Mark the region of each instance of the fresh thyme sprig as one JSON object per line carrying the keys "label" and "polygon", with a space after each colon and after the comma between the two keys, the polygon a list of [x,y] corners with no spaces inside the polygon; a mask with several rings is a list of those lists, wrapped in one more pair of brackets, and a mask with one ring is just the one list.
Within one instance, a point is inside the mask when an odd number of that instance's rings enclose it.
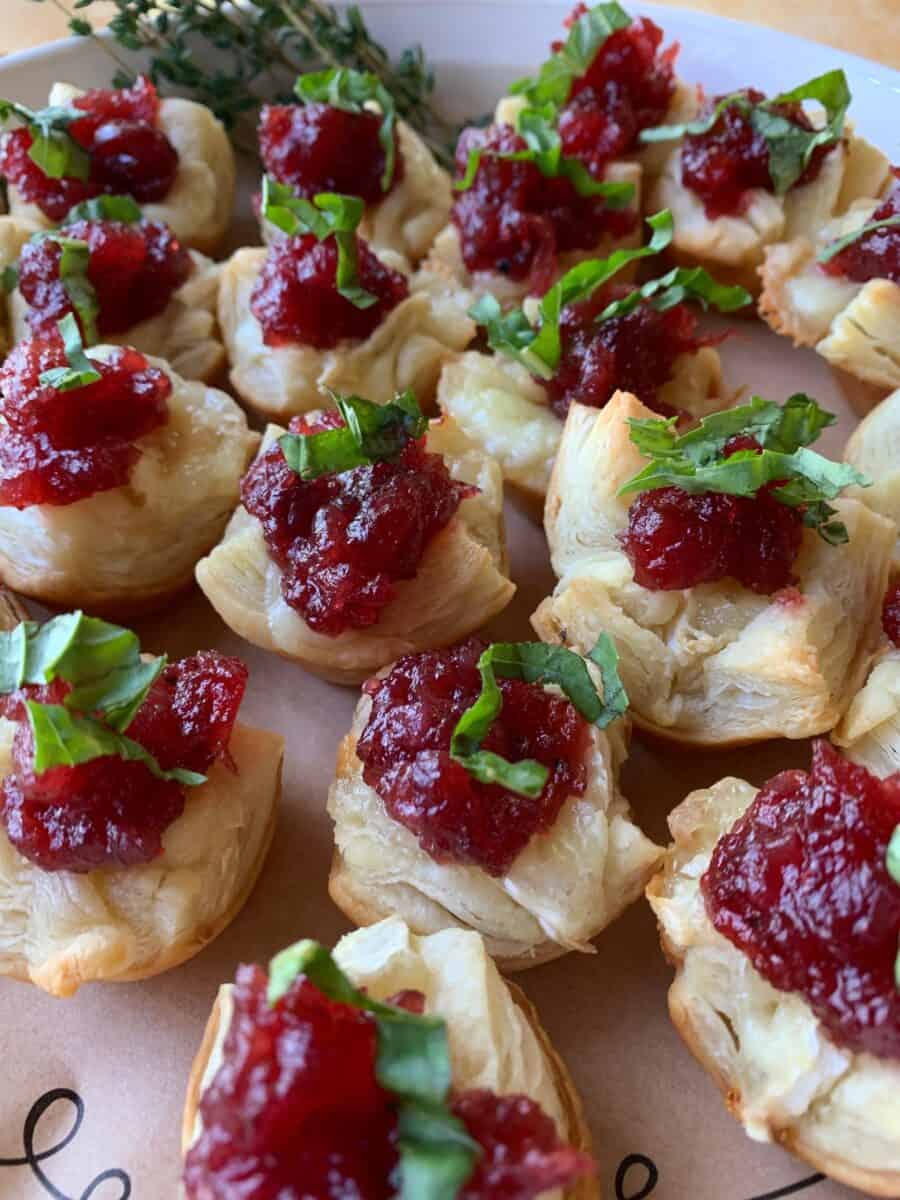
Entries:
{"label": "fresh thyme sprig", "polygon": [[[394,60],[370,33],[358,8],[352,5],[343,14],[320,0],[112,0],[115,12],[108,26],[116,43],[126,51],[149,53],[148,74],[163,91],[167,86],[189,94],[211,108],[230,130],[239,130],[264,102],[292,102],[292,85],[297,73],[330,67],[345,67],[376,74],[394,98],[398,113],[415,128],[444,165],[451,165],[455,127],[441,118],[432,106],[433,74],[420,47],[409,47]],[[68,15],[70,31],[79,36],[94,36],[94,27],[85,13],[101,0],[33,0],[38,3],[51,3]],[[133,74],[116,54],[120,68],[113,81],[117,86],[132,82]],[[211,54],[197,53],[204,45]]]}

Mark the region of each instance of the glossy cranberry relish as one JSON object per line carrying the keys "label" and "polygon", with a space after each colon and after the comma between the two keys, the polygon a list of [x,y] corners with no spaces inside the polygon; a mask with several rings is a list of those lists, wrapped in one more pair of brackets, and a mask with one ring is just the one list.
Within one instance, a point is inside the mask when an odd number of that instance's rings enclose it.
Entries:
{"label": "glossy cranberry relish", "polygon": [[[287,464],[277,442],[255,461],[241,483],[241,498],[246,509],[261,522],[269,554],[282,570],[282,594],[314,631],[334,637],[348,629],[372,626],[395,594],[395,582],[414,578],[429,542],[455,515],[461,501],[478,489],[453,481],[441,456],[427,452],[423,439],[409,442],[398,457],[309,481],[302,480]],[[292,433],[309,434],[344,424],[338,413],[327,413],[314,419],[297,418],[290,424]]]}
{"label": "glossy cranberry relish", "polygon": [[538,684],[499,679],[504,705],[482,746],[513,761],[534,758],[551,769],[541,795],[533,799],[476,781],[449,753],[451,735],[462,713],[476,701],[482,688],[477,663],[485,644],[473,638],[451,649],[408,655],[399,659],[386,678],[369,680],[364,689],[372,699],[372,709],[356,748],[366,783],[378,792],[392,818],[414,833],[423,849],[437,861],[475,865],[496,876],[504,875],[533,836],[550,831],[566,798],[584,794],[587,781],[586,759],[590,745],[589,726],[569,701],[551,694]]}
{"label": "glossy cranberry relish", "polygon": [[36,203],[47,217],[56,222],[61,221],[75,204],[103,193],[130,194],[141,204],[163,200],[174,182],[179,160],[176,150],[157,124],[159,103],[155,86],[142,76],[129,89],[93,89],[72,101],[72,107],[83,110],[86,115],[70,124],[66,132],[90,155],[90,174],[87,180],[72,178],[53,179],[47,176],[27,155],[33,140],[27,129],[21,128],[6,134],[0,146],[0,172],[26,201]]}
{"label": "glossy cranberry relish", "polygon": [[552,410],[564,420],[572,401],[602,408],[617,388],[634,393],[650,408],[667,415],[671,410],[657,400],[659,391],[671,378],[676,358],[722,339],[697,336],[697,314],[685,304],[678,304],[662,312],[643,302],[630,313],[598,323],[596,319],[612,298],[627,293],[629,288],[604,289],[588,300],[564,308],[560,322],[561,356],[556,372],[551,379],[543,381]]}
{"label": "glossy cranberry relish", "polygon": [[251,311],[262,327],[266,344],[272,346],[300,343],[322,349],[332,348],[345,339],[364,340],[377,328],[390,311],[409,295],[408,282],[402,274],[383,264],[363,240],[358,239],[358,285],[377,297],[377,302],[366,308],[357,307],[337,291],[338,249],[333,237],[320,242],[313,234],[279,238],[269,249],[251,296]]}
{"label": "glossy cranberry relish", "polygon": [[[744,212],[750,189],[760,189],[773,192],[774,186],[769,167],[769,148],[765,138],[753,128],[750,117],[735,105],[728,105],[708,132],[685,136],[681,157],[681,175],[683,184],[703,200],[706,215],[711,218]],[[804,130],[811,130],[813,126],[799,102],[770,104],[770,111],[779,114]],[[831,143],[816,147],[804,172],[793,186],[809,183],[818,177],[825,157],[835,146]],[[764,94],[754,89],[744,89],[742,94],[755,106],[765,100]],[[716,97],[708,102],[704,112],[709,114],[722,97]]]}
{"label": "glossy cranberry relish", "polygon": [[882,612],[882,626],[886,635],[896,648],[900,649],[900,583],[895,583],[888,590],[885,597]]}
{"label": "glossy cranberry relish", "polygon": [[[397,1107],[395,1098],[379,1086],[375,1072],[377,1046],[375,1022],[369,1014],[326,998],[302,976],[273,1007],[267,1002],[267,977],[259,967],[241,966],[233,992],[233,1013],[223,1046],[223,1061],[199,1102],[202,1132],[185,1159],[184,1184],[189,1200],[391,1200],[398,1195]],[[451,1108],[484,1150],[473,1175],[460,1191],[459,1200],[532,1200],[550,1189],[563,1187],[593,1169],[589,1159],[561,1142],[552,1121],[533,1101],[521,1096],[499,1097],[487,1091],[461,1093],[452,1099]]]}
{"label": "glossy cranberry relish", "polygon": [[[80,221],[64,227],[60,232],[66,237],[87,242],[90,252],[87,275],[96,292],[99,308],[97,323],[100,338],[123,334],[137,324],[162,312],[193,270],[193,260],[166,225],[143,220],[136,223],[112,221]],[[19,289],[30,306],[28,318],[33,335],[47,335],[66,314],[75,311],[60,276],[61,247],[55,240],[44,238],[26,244],[19,259]]]}
{"label": "glossy cranberry relish", "polygon": [[[263,106],[259,128],[260,153],[267,173],[280,183],[291,186],[299,194],[311,199],[318,193],[329,192],[358,196],[368,204],[375,204],[383,198],[382,179],[385,167],[385,154],[379,139],[381,118],[372,112],[352,113],[319,102],[302,105]],[[394,137],[394,168],[389,191],[403,178],[404,163],[395,130]]]}
{"label": "glossy cranberry relish", "polygon": [[[602,178],[607,163],[638,148],[638,135],[642,129],[662,124],[675,91],[674,62],[678,52],[677,44],[661,52],[663,32],[651,19],[639,18],[609,36],[598,51],[587,71],[574,82],[568,100],[560,115],[559,130],[565,155],[580,159],[596,178]],[[588,9],[580,4],[569,19],[571,24]]]}
{"label": "glossy cranberry relish", "polygon": [[885,863],[887,845],[900,819],[900,776],[894,775],[883,781],[842,757],[827,741],[814,742],[811,770],[787,770],[769,781],[734,827],[718,841],[702,885],[708,913],[715,927],[748,956],[756,969],[777,989],[801,993],[836,1043],[848,1050],[900,1058],[900,994],[893,979],[900,931],[900,887],[888,874]]}
{"label": "glossy cranberry relish", "polygon": [[65,505],[125,484],[140,453],[135,441],[164,424],[168,418],[168,399],[172,389],[170,378],[133,349],[118,349],[104,362],[92,362],[101,375],[100,381],[64,392],[40,384],[41,372],[68,364],[59,334],[22,342],[10,353],[0,372],[0,413],[7,423],[0,431],[0,504],[21,509],[40,504]]}
{"label": "glossy cranberry relish", "polygon": [[[168,826],[182,814],[186,798],[180,783],[157,779],[143,763],[107,755],[72,767],[54,767],[37,775],[33,772],[33,738],[24,706],[24,699],[60,704],[69,688],[58,681],[46,688],[27,687],[0,699],[0,715],[19,722],[13,744],[13,771],[3,779],[1,819],[12,846],[43,870],[84,872],[100,868],[124,867],[149,862],[162,852],[162,837]],[[241,661],[206,651],[168,666],[154,684],[126,734],[146,748],[166,771],[178,766],[204,774],[216,759],[227,756],[227,745],[245,689],[247,672]]]}
{"label": "glossy cranberry relish", "polygon": [[[894,225],[865,234],[820,266],[826,273],[862,283],[878,278],[900,283],[900,225]],[[900,182],[895,182],[887,196],[866,224],[900,216]]]}
{"label": "glossy cranberry relish", "polygon": [[495,271],[516,280],[528,280],[531,293],[542,294],[553,282],[559,253],[594,248],[605,234],[621,237],[634,227],[636,216],[632,209],[610,210],[601,197],[581,197],[567,178],[545,178],[534,163],[503,160],[495,154],[527,150],[526,142],[507,124],[484,129],[470,128],[462,132],[456,150],[457,178],[464,177],[471,150],[478,148],[496,152],[483,154],[472,187],[456,194],[452,217],[460,237],[463,258],[468,271]]}

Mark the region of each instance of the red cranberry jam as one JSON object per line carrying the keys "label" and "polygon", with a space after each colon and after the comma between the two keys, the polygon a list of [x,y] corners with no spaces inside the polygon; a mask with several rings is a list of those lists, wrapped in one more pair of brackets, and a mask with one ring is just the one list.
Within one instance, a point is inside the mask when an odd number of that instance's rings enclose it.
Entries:
{"label": "red cranberry jam", "polygon": [[[241,966],[233,992],[233,1014],[224,1042],[222,1063],[199,1102],[202,1132],[185,1159],[184,1185],[189,1200],[284,1200],[288,1197],[344,1197],[356,1200],[389,1200],[397,1195],[397,1108],[395,1098],[378,1085],[375,1070],[377,1047],[376,1025],[371,1015],[325,997],[302,976],[273,1007],[267,1001],[267,977],[259,967]],[[534,1200],[547,1190],[567,1185],[593,1169],[589,1159],[561,1142],[552,1121],[533,1101],[521,1096],[499,1097],[485,1090],[457,1095],[450,1106],[483,1150],[472,1176],[460,1191],[460,1200]]]}
{"label": "red cranberry jam", "polygon": [[[166,225],[143,220],[135,224],[113,221],[79,221],[61,230],[65,237],[86,241],[90,251],[87,275],[96,292],[99,308],[97,323],[100,340],[124,333],[140,322],[156,316],[166,308],[175,292],[187,279],[193,268],[191,257]],[[30,306],[28,319],[33,334],[46,336],[66,314],[75,311],[60,275],[61,246],[51,239],[45,238],[26,244],[19,259],[19,289]]]}
{"label": "red cranberry jam", "polygon": [[747,955],[759,973],[776,989],[801,993],[836,1044],[853,1051],[900,1059],[900,994],[893,979],[900,931],[900,886],[889,877],[885,862],[887,845],[900,820],[900,776],[894,775],[883,781],[842,757],[827,741],[814,743],[811,770],[786,770],[769,781],[734,827],[719,840],[702,883],[708,914],[717,929]]}
{"label": "red cranberry jam", "polygon": [[125,485],[141,451],[134,442],[164,424],[168,418],[168,400],[172,386],[167,374],[149,365],[144,356],[131,349],[116,349],[106,362],[91,362],[102,378],[83,387],[62,392],[39,383],[42,372],[68,364],[59,333],[51,337],[21,342],[9,355],[0,372],[0,413],[7,423],[0,431],[0,504],[21,509],[39,504],[64,505],[86,498],[98,492]]}
{"label": "red cranberry jam", "polygon": [[72,107],[83,110],[86,115],[70,124],[66,132],[90,155],[90,174],[87,180],[72,178],[53,179],[47,176],[27,155],[33,140],[27,128],[16,129],[4,136],[0,150],[0,172],[26,201],[37,204],[45,215],[55,222],[61,221],[75,204],[103,193],[130,194],[141,204],[163,200],[173,184],[178,168],[178,153],[157,125],[159,104],[155,86],[142,76],[128,89],[94,89],[73,100]]}
{"label": "red cranberry jam", "polygon": [[371,679],[364,687],[373,700],[369,719],[356,747],[366,782],[379,793],[391,817],[413,832],[422,848],[438,862],[476,865],[494,876],[504,875],[533,836],[550,831],[566,798],[584,794],[587,780],[586,759],[590,745],[589,727],[570,702],[546,691],[540,685],[500,679],[504,705],[482,746],[515,762],[530,757],[551,769],[541,795],[534,799],[504,791],[502,786],[479,783],[449,755],[451,736],[460,716],[477,700],[482,686],[476,663],[485,647],[478,639],[471,639],[451,649],[408,655],[399,659],[385,679]]}
{"label": "red cranberry jam", "polygon": [[312,233],[300,236],[280,238],[270,247],[251,296],[251,311],[262,327],[265,343],[270,346],[300,343],[322,349],[332,348],[345,339],[364,340],[377,328],[390,311],[409,295],[408,282],[402,274],[383,264],[365,242],[358,239],[358,285],[377,298],[368,308],[360,308],[340,294],[337,287],[338,248],[332,237],[320,242]]}
{"label": "red cranberry jam", "polygon": [[[663,123],[675,90],[674,63],[678,50],[677,44],[661,52],[663,32],[651,19],[639,18],[609,36],[598,51],[587,71],[574,81],[569,98],[560,115],[559,130],[565,155],[580,159],[595,177],[601,179],[607,163],[636,149],[639,131]],[[580,4],[570,19],[571,24],[588,9]]]}
{"label": "red cranberry jam", "polygon": [[627,293],[626,289],[604,289],[586,301],[564,308],[560,322],[561,352],[560,362],[553,377],[543,382],[553,411],[564,420],[572,401],[601,408],[618,388],[634,393],[650,408],[667,415],[670,410],[658,400],[659,390],[671,379],[674,363],[683,354],[692,353],[718,339],[696,336],[697,316],[691,308],[682,303],[661,312],[648,303],[643,303],[629,313],[597,323],[596,318],[617,291]]}
{"label": "red cranberry jam", "polygon": [[[682,183],[702,199],[707,217],[711,218],[743,212],[748,201],[747,193],[752,189],[775,191],[769,167],[769,148],[765,138],[754,129],[749,115],[733,104],[725,108],[711,129],[705,133],[685,136],[681,159]],[[770,111],[779,114],[803,130],[810,130],[814,127],[798,101],[768,105]],[[834,147],[834,142],[816,147],[805,170],[794,186],[810,183],[818,177],[825,157]],[[764,94],[754,89],[744,89],[742,94],[755,106],[765,100]],[[717,97],[708,102],[705,112],[709,113],[722,97]]]}
{"label": "red cranberry jam", "polygon": [[[0,715],[19,722],[13,744],[13,771],[3,779],[0,818],[13,847],[43,870],[85,872],[100,868],[125,867],[149,862],[162,853],[162,834],[184,810],[184,788],[177,782],[157,779],[143,763],[106,755],[72,767],[58,766],[36,775],[33,769],[33,740],[23,701],[27,699],[60,704],[69,686],[58,681],[48,688],[27,687],[0,700]],[[217,758],[224,757],[246,684],[247,670],[240,661],[207,651],[168,666],[152,687],[126,734],[152,753],[164,769],[183,768],[204,773]]]}
{"label": "red cranberry jam", "polygon": [[[301,105],[263,106],[259,129],[260,152],[266,172],[278,182],[292,187],[297,193],[310,199],[320,192],[333,192],[358,196],[368,204],[375,204],[383,198],[382,181],[385,165],[385,154],[379,138],[381,118],[372,112],[352,113],[321,103]],[[394,167],[389,191],[403,176],[404,164],[395,129],[394,136]]]}
{"label": "red cranberry jam", "polygon": [[[441,456],[427,452],[424,439],[409,442],[398,457],[305,482],[289,468],[277,443],[252,464],[240,487],[243,506],[261,522],[269,554],[282,570],[282,593],[287,603],[317,632],[334,637],[349,629],[371,627],[394,596],[396,582],[414,578],[429,542],[449,523],[464,498],[478,490],[452,479]],[[309,434],[344,424],[338,413],[327,413],[313,420],[298,418],[291,423],[291,432]]]}
{"label": "red cranberry jam", "polygon": [[882,624],[884,632],[896,648],[900,649],[900,583],[895,583],[889,589],[885,597],[882,612]]}
{"label": "red cranberry jam", "polygon": [[[900,224],[879,229],[863,235],[821,266],[826,273],[862,283],[878,278],[900,283]],[[884,201],[874,212],[868,223],[900,216],[900,182],[894,184]]]}
{"label": "red cranberry jam", "polygon": [[604,235],[623,236],[634,227],[636,217],[632,209],[609,210],[602,197],[581,197],[567,178],[545,178],[534,163],[500,159],[497,154],[527,150],[526,142],[510,126],[502,125],[486,129],[470,128],[463,131],[456,149],[457,178],[463,178],[472,149],[484,149],[472,187],[455,195],[452,219],[459,233],[463,258],[468,271],[495,271],[516,280],[528,280],[532,294],[542,294],[553,282],[559,253],[595,248]]}

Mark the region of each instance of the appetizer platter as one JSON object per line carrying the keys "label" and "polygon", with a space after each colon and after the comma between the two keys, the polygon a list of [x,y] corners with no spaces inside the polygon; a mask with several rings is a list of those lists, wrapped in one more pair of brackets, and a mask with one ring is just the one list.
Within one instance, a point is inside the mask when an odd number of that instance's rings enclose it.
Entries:
{"label": "appetizer platter", "polygon": [[303,0],[291,12],[261,2],[177,15],[123,2],[111,35],[92,36],[88,0],[72,18],[76,40],[0,63],[0,274],[0,1197],[372,1200],[636,1200],[900,1197],[900,141],[895,120],[900,74],[788,36],[647,4],[371,4],[340,12]]}

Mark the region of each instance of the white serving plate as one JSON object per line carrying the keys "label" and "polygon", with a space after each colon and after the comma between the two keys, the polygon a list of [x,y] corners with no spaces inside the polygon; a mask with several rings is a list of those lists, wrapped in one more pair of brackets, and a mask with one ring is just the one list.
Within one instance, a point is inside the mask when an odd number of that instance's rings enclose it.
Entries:
{"label": "white serving plate", "polygon": [[[323,805],[338,741],[348,726],[356,693],[326,684],[239,641],[223,628],[202,597],[196,595],[141,630],[148,648],[175,656],[210,645],[244,657],[252,671],[242,718],[284,732],[288,748],[281,826],[260,884],[238,921],[197,959],[170,974],[141,984],[87,987],[72,1001],[57,1001],[21,984],[0,978],[0,1200],[126,1200],[169,1200],[177,1195],[180,1114],[187,1072],[217,986],[241,960],[263,960],[301,934],[330,941],[346,928],[325,891],[332,839]],[[598,941],[597,955],[567,957],[520,977],[577,1080],[595,1133],[604,1196],[625,1200],[771,1200],[803,1191],[814,1200],[849,1200],[853,1193],[817,1177],[777,1148],[753,1145],[725,1112],[717,1092],[678,1040],[665,1015],[668,979],[647,905],[637,904]],[[506,2],[410,2],[365,4],[370,29],[393,51],[420,41],[438,72],[438,102],[457,119],[490,110],[507,81],[535,69],[570,4]],[[900,162],[900,73],[824,46],[739,22],[642,3],[632,11],[653,16],[682,48],[678,73],[721,93],[749,83],[773,92],[842,65],[853,90],[852,116],[860,130]],[[666,841],[665,814],[690,790],[731,772],[759,783],[784,766],[806,764],[806,746],[778,743],[730,754],[681,755],[634,745],[623,783],[644,828],[659,841]],[[840,425],[823,439],[826,452],[838,453],[853,419],[837,380],[812,351],[798,351],[749,320],[723,348],[727,382],[781,400],[793,391],[806,390],[840,415]],[[0,94],[39,106],[56,78],[91,87],[108,83],[114,65],[98,43],[73,39],[0,61]],[[512,509],[508,518],[517,599],[492,630],[508,638],[530,636],[527,617],[553,585],[542,533]]]}

